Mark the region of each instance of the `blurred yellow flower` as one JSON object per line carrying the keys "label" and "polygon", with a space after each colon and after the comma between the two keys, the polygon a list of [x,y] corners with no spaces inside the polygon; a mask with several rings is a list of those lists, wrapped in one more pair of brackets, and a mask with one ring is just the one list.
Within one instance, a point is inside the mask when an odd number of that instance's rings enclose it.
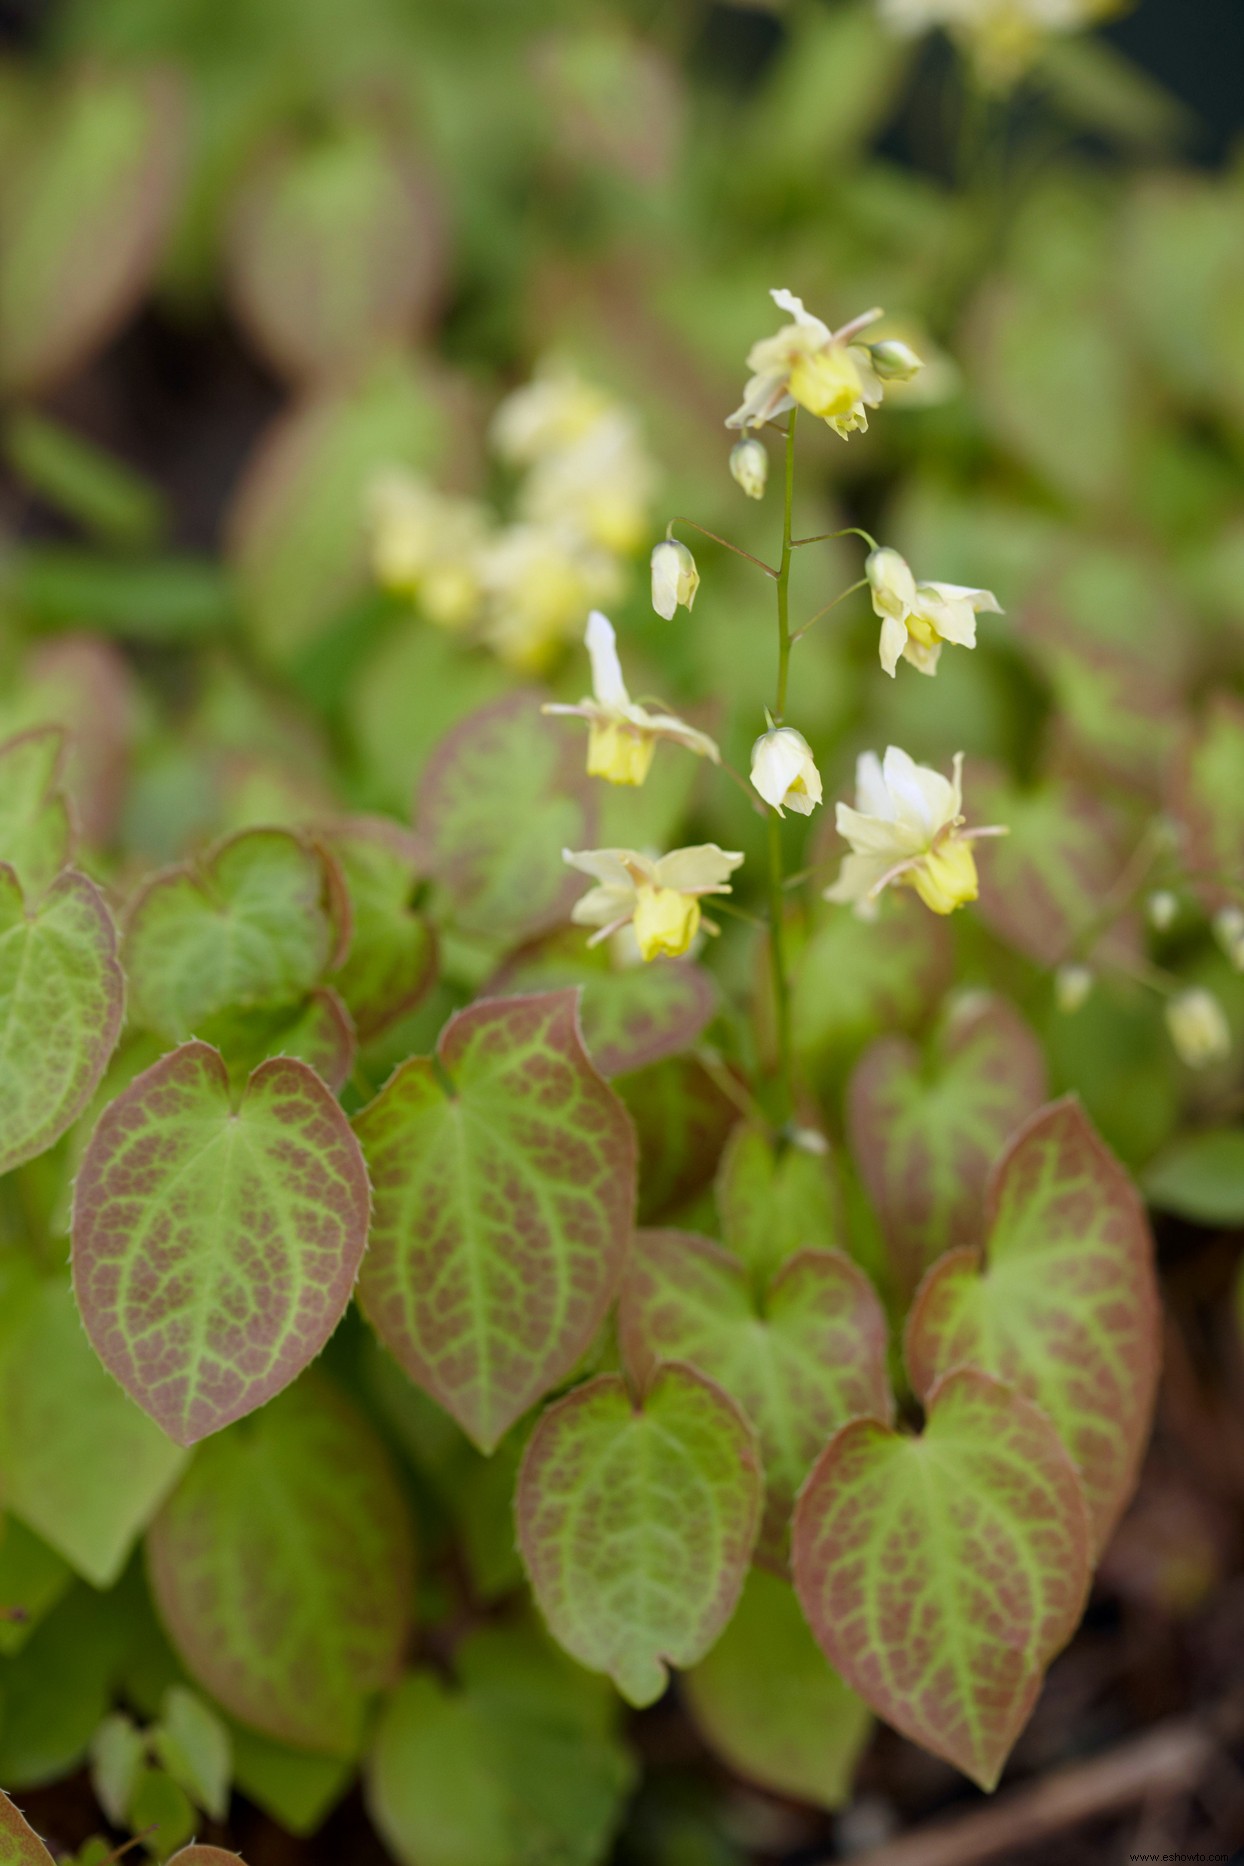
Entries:
{"label": "blurred yellow flower", "polygon": [[548,703],[542,709],[546,714],[582,717],[589,722],[587,773],[620,785],[641,786],[649,772],[658,741],[664,738],[716,763],[721,762],[718,747],[712,739],[671,714],[650,712],[631,700],[622,673],[613,626],[600,611],[590,613],[584,639],[591,660],[593,695],[576,704]]}
{"label": "blurred yellow flower", "polygon": [[1168,1031],[1179,1058],[1190,1068],[1200,1069],[1227,1058],[1231,1048],[1231,1032],[1221,1003],[1213,993],[1201,987],[1192,987],[1179,992],[1168,1000],[1165,1009]]}
{"label": "blurred yellow flower", "polygon": [[589,547],[572,527],[519,524],[499,532],[482,557],[481,572],[486,597],[485,638],[502,660],[525,672],[538,672],[546,666],[563,643],[578,631],[583,615],[595,605],[616,595],[619,583],[618,567],[608,556]]}
{"label": "blurred yellow flower", "polygon": [[793,321],[753,346],[746,361],[752,373],[746,385],[742,405],[726,420],[727,427],[747,429],[760,426],[797,403],[825,421],[842,437],[867,428],[867,409],[881,404],[885,387],[873,365],[868,346],[852,340],[884,314],[879,310],[870,310],[835,332],[805,309],[802,300],[783,288],[770,292],[779,308],[790,313]]}
{"label": "blurred yellow flower", "polygon": [[636,420],[621,409],[605,412],[575,439],[544,454],[531,467],[519,495],[519,512],[532,522],[574,524],[594,547],[626,557],[639,549],[649,528],[651,504],[656,476],[654,464],[642,444]]}
{"label": "blurred yellow flower", "polygon": [[530,466],[554,452],[572,446],[603,418],[615,411],[616,404],[606,391],[583,380],[567,363],[548,359],[529,382],[515,390],[499,404],[492,419],[490,437],[495,453],[512,465]]}
{"label": "blurred yellow flower", "polygon": [[753,786],[764,800],[782,816],[786,807],[802,815],[809,815],[822,799],[822,781],[808,743],[801,733],[791,727],[775,727],[756,739],[752,749],[750,777]]}
{"label": "blurred yellow flower", "polygon": [[598,883],[574,905],[572,921],[596,929],[588,944],[595,945],[630,924],[644,962],[662,955],[677,957],[688,950],[702,924],[711,931],[711,923],[702,920],[701,898],[730,893],[730,875],[744,862],[742,853],[725,851],[712,843],[680,849],[654,859],[628,849],[563,851],[563,859]]}
{"label": "blurred yellow flower", "polygon": [[1001,826],[962,830],[962,753],[955,756],[951,781],[929,767],[917,765],[904,750],[891,746],[881,762],[873,752],[864,753],[857,762],[856,808],[839,802],[836,813],[837,831],[851,844],[851,852],[843,860],[838,880],[824,892],[826,900],[852,904],[860,917],[871,918],[882,890],[891,885],[911,886],[930,910],[944,916],[977,897],[978,884],[972,840],[1007,833]]}
{"label": "blurred yellow flower", "polygon": [[651,597],[654,610],[666,620],[672,620],[678,605],[692,609],[700,580],[694,558],[688,547],[676,540],[667,538],[654,547],[651,556]]}
{"label": "blurred yellow flower", "polygon": [[882,548],[870,553],[865,566],[875,612],[882,620],[879,650],[882,667],[892,678],[902,657],[926,675],[934,675],[944,641],[972,648],[976,643],[976,615],[982,612],[1003,613],[995,596],[988,590],[933,581],[917,584],[905,559],[894,549]]}
{"label": "blurred yellow flower", "polygon": [[485,509],[474,502],[441,494],[420,477],[399,468],[379,474],[367,492],[366,521],[373,571],[381,587],[416,600],[430,620],[450,630],[465,627],[478,616],[482,598],[481,560],[490,525]]}

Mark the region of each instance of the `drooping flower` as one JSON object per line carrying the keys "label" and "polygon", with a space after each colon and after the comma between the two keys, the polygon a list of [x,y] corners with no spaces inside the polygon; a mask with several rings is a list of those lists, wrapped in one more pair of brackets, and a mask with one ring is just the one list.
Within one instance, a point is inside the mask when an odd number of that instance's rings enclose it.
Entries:
{"label": "drooping flower", "polygon": [[488,535],[488,519],[484,508],[472,501],[441,494],[419,476],[401,469],[392,469],[379,474],[367,491],[366,520],[374,575],[383,588],[415,600],[431,622],[451,630],[464,627],[478,616],[482,598],[482,558]]}
{"label": "drooping flower", "polygon": [[933,912],[946,915],[977,897],[978,883],[972,841],[1007,833],[1001,826],[962,829],[962,754],[956,754],[950,781],[932,768],[916,764],[904,750],[891,746],[882,763],[872,751],[858,759],[856,808],[839,802],[836,813],[837,830],[851,845],[836,882],[824,892],[827,900],[852,904],[861,917],[872,917],[881,891],[892,885],[910,886]]}
{"label": "drooping flower", "polygon": [[729,469],[734,479],[748,497],[758,500],[763,497],[767,481],[769,466],[769,456],[762,442],[753,435],[746,435],[733,445],[729,458]]}
{"label": "drooping flower", "polygon": [[809,745],[801,733],[791,727],[773,727],[755,741],[752,750],[750,775],[751,783],[763,799],[782,816],[786,807],[802,815],[809,815],[822,799],[822,782]]}
{"label": "drooping flower", "polygon": [[641,441],[636,421],[625,409],[609,409],[566,444],[547,450],[532,465],[520,491],[519,506],[523,516],[539,524],[564,523],[574,524],[594,547],[619,555],[631,555],[639,549],[648,530],[656,475],[653,463]]}
{"label": "drooping flower", "polygon": [[972,58],[983,81],[992,88],[1003,89],[1013,84],[1032,62],[1046,36],[1080,29],[1125,9],[1129,0],[878,0],[882,18],[899,32],[912,35],[940,26],[946,30]]}
{"label": "drooping flower", "polygon": [[631,700],[622,674],[613,626],[601,612],[594,610],[589,617],[584,639],[591,660],[593,695],[576,704],[548,703],[542,709],[546,714],[579,716],[589,721],[587,772],[618,785],[641,785],[649,773],[658,740],[666,739],[719,764],[720,750],[711,738],[671,714],[651,712]]}
{"label": "drooping flower", "polygon": [[1231,1033],[1222,1005],[1213,993],[1201,987],[1191,987],[1176,994],[1167,1001],[1165,1012],[1168,1031],[1179,1058],[1190,1068],[1202,1069],[1222,1060],[1231,1052]]}
{"label": "drooping flower", "polygon": [[592,549],[572,526],[518,524],[499,532],[482,557],[481,574],[487,600],[484,634],[490,646],[509,665],[532,673],[545,667],[563,643],[577,633],[584,613],[616,595],[619,585],[618,565],[604,553]]}
{"label": "drooping flower", "polygon": [[671,620],[680,604],[691,610],[701,580],[691,551],[678,540],[668,538],[655,545],[651,555],[651,592],[653,609],[666,620]]}
{"label": "drooping flower", "polygon": [[730,877],[743,861],[743,854],[726,851],[711,843],[676,850],[655,859],[625,848],[563,852],[563,860],[597,882],[576,904],[571,915],[576,924],[596,928],[589,943],[595,945],[631,924],[642,958],[647,962],[661,955],[678,956],[687,951],[701,926],[714,931],[710,922],[702,921],[701,898],[730,893]]}
{"label": "drooping flower", "polygon": [[864,329],[883,315],[880,310],[869,310],[835,332],[805,309],[801,299],[783,288],[770,292],[779,308],[790,313],[793,320],[772,336],[754,344],[747,358],[750,375],[740,407],[726,421],[728,427],[745,429],[758,427],[797,404],[825,421],[842,437],[867,428],[867,410],[882,403],[885,385],[873,365],[868,345],[855,341]]}
{"label": "drooping flower", "polygon": [[976,617],[979,612],[1003,613],[995,596],[988,590],[931,581],[917,584],[906,560],[896,551],[885,546],[870,553],[865,566],[875,612],[882,620],[879,649],[882,668],[893,678],[900,658],[906,659],[923,674],[934,675],[944,641],[970,648],[976,645]]}

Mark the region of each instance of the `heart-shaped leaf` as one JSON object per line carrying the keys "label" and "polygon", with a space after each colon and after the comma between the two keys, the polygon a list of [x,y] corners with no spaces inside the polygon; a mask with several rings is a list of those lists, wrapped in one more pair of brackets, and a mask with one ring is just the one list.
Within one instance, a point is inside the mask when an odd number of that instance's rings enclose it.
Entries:
{"label": "heart-shaped leaf", "polygon": [[0,1791],[0,1866],[55,1866],[52,1856],[6,1794]]}
{"label": "heart-shaped leaf", "polygon": [[874,1420],[856,1420],[838,1432],[813,1469],[796,1506],[793,1541],[795,1589],[818,1641],[843,1678],[878,1715],[991,1791],[1035,1700],[1045,1668],[1079,1623],[1090,1579],[1090,1532],[1083,1492],[1071,1461],[1044,1413],[1013,1390],[973,1367],[949,1373],[927,1397],[927,1420],[920,1437],[906,1436]]}
{"label": "heart-shaped leaf", "polygon": [[189,1673],[232,1715],[279,1741],[333,1754],[356,1754],[367,1702],[397,1673],[413,1600],[411,1531],[404,1497],[383,1446],[356,1407],[322,1376],[314,1373],[286,1391],[251,1420],[204,1445],[148,1534],[148,1571],[159,1616]]}
{"label": "heart-shaped leaf", "polygon": [[572,1368],[593,1339],[614,1294],[630,1234],[635,1193],[635,1142],[625,1110],[591,1065],[579,1036],[573,991],[479,1002],[449,1021],[433,1058],[412,1058],[354,1122],[376,1187],[373,1233],[359,1288],[360,1303],[382,1340],[410,1375],[448,1410],[477,1445],[490,1452],[513,1422]]}
{"label": "heart-shaped leaf", "polygon": [[71,1125],[93,1094],[118,1039],[123,1015],[124,981],[117,959],[114,927],[98,888],[82,874],[65,870],[37,903],[28,906],[13,870],[0,864],[0,1102],[5,1115],[0,1141],[0,1174],[43,1152]]}
{"label": "heart-shaped leaf", "polygon": [[998,936],[1044,967],[1066,959],[1078,936],[1090,929],[1101,911],[1103,899],[1121,871],[1125,857],[1116,820],[1093,794],[1057,780],[1026,792],[980,775],[974,793],[974,811],[982,821],[1007,825],[1009,833],[994,845],[988,863],[982,865],[979,914]]}
{"label": "heart-shaped leaf", "polygon": [[637,1386],[644,1387],[662,1361],[676,1361],[692,1366],[718,1384],[740,1408],[756,1431],[769,1492],[763,1542],[769,1559],[783,1559],[791,1507],[809,1467],[829,1437],[851,1418],[866,1414],[888,1421],[894,1413],[887,1372],[887,1328],[880,1302],[863,1272],[839,1253],[821,1250],[798,1251],[778,1272],[758,1299],[739,1260],[708,1240],[671,1229],[636,1232],[624,1275],[619,1315],[619,1337],[625,1363]]}
{"label": "heart-shaped leaf", "polygon": [[1244,872],[1244,706],[1230,696],[1216,695],[1201,725],[1183,751],[1175,782],[1175,806],[1183,832],[1187,864],[1196,879],[1197,890],[1210,908],[1238,903],[1239,878]]}
{"label": "heart-shaped leaf", "polygon": [[729,1767],[768,1790],[835,1811],[851,1800],[854,1766],[872,1728],[872,1716],[858,1696],[843,1683],[815,1643],[789,1582],[754,1566],[729,1625],[706,1656],[686,1676],[682,1686],[690,1711],[706,1740]]}
{"label": "heart-shaped leaf", "polygon": [[59,784],[64,754],[64,735],[58,727],[44,727],[21,734],[0,746],[0,861],[11,866],[28,898],[37,898],[66,866],[72,851],[73,837],[68,805]]}
{"label": "heart-shaped leaf", "polygon": [[550,730],[540,713],[541,694],[522,690],[474,712],[445,735],[431,755],[419,793],[416,827],[430,852],[432,866],[461,929],[513,945],[566,920],[583,882],[562,860],[562,850],[592,844],[595,803],[583,768],[581,748],[566,734]]}
{"label": "heart-shaped leaf", "polygon": [[883,1028],[912,1027],[951,981],[953,957],[946,925],[913,902],[886,903],[875,923],[837,909],[817,927],[800,955],[795,971],[792,1006],[792,1029],[798,1049],[805,1054],[837,1058],[861,1045]]}
{"label": "heart-shaped leaf", "polygon": [[415,838],[385,818],[355,817],[321,832],[342,873],[350,900],[353,934],[346,960],[334,975],[334,983],[349,1010],[360,1041],[367,1043],[415,1007],[433,983],[436,967],[436,943],[432,926],[412,904],[421,873]]}
{"label": "heart-shaped leaf", "polygon": [[983,1261],[976,1251],[956,1251],[934,1267],[921,1287],[908,1319],[906,1353],[915,1390],[924,1394],[951,1367],[970,1362],[1011,1383],[1044,1408],[1076,1463],[1087,1495],[1098,1549],[1104,1545],[1134,1485],[1150,1424],[1160,1360],[1160,1309],[1148,1222],[1134,1186],[1073,1099],[1043,1109],[1016,1137],[994,1173],[988,1200],[988,1234]]}
{"label": "heart-shaped leaf", "polygon": [[903,1292],[910,1293],[928,1266],[947,1249],[978,1243],[983,1235],[983,1196],[988,1175],[1006,1140],[1045,1100],[1046,1074],[1043,1050],[1031,1028],[1006,1000],[975,991],[953,1004],[937,1034],[930,1068],[913,1042],[901,1036],[882,1037],[864,1054],[849,1083],[848,1121],[853,1153],[885,1231],[891,1263]]}
{"label": "heart-shaped leaf", "polygon": [[192,1041],[151,1066],[105,1109],[87,1148],[76,1184],[73,1217],[74,1285],[86,1330],[99,1357],[136,1401],[180,1444],[189,1445],[259,1407],[296,1377],[323,1347],[347,1307],[366,1243],[369,1202],[366,1168],[349,1124],[327,1087],[305,1063],[280,1057],[258,1067],[235,1105],[223,1059],[210,1045]]}
{"label": "heart-shaped leaf", "polygon": [[804,1248],[829,1249],[844,1244],[845,1232],[828,1146],[817,1134],[805,1133],[796,1144],[779,1145],[764,1128],[744,1122],[737,1127],[722,1158],[716,1184],[716,1198],[725,1242],[743,1261],[762,1285],[797,1251]]}
{"label": "heart-shaped leaf", "polygon": [[709,1648],[731,1615],[743,1581],[759,1523],[763,1480],[753,1433],[722,1390],[687,1367],[661,1366],[642,1401],[634,1402],[622,1378],[606,1374],[579,1387],[545,1411],[532,1434],[520,1473],[516,1503],[519,1545],[536,1598],[555,1638],[585,1666],[610,1675],[627,1701],[639,1707],[656,1701],[668,1683],[667,1665],[690,1666]]}
{"label": "heart-shaped leaf", "polygon": [[175,1041],[211,1031],[210,1019],[242,1007],[292,1005],[313,987],[329,964],[338,937],[324,856],[291,831],[261,829],[244,832],[221,843],[199,862],[178,865],[153,877],[132,902],[126,921],[123,956],[132,987],[131,1019]]}

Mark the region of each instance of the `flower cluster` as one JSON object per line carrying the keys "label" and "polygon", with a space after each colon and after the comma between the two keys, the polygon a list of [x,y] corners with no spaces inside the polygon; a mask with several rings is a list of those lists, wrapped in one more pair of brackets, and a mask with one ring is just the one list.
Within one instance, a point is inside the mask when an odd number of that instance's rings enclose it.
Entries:
{"label": "flower cluster", "polygon": [[868,410],[882,403],[886,380],[903,380],[915,375],[922,364],[908,345],[895,341],[870,346],[860,340],[863,331],[882,317],[880,309],[867,311],[835,331],[806,310],[801,299],[782,288],[770,292],[777,306],[793,318],[774,335],[755,343],[746,360],[752,374],[745,387],[743,403],[727,420],[726,426],[746,430],[760,427],[798,404],[823,420],[843,438],[868,426]]}

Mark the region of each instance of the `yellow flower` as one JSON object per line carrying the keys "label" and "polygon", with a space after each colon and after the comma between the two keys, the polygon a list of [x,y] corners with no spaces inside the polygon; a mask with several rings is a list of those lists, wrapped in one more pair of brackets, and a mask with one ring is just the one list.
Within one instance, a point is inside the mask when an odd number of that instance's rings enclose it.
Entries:
{"label": "yellow flower", "polygon": [[745,387],[743,404],[728,418],[726,426],[745,429],[761,426],[797,403],[825,421],[842,437],[867,428],[867,410],[880,404],[884,394],[883,380],[875,369],[867,345],[853,341],[862,330],[882,316],[881,310],[870,310],[835,332],[807,311],[800,299],[784,289],[770,292],[778,307],[791,313],[793,321],[752,347],[747,360],[751,375]]}
{"label": "yellow flower", "polygon": [[557,451],[574,445],[605,416],[613,412],[616,404],[605,391],[584,381],[564,362],[547,360],[532,380],[507,396],[495,410],[489,435],[497,455],[514,465],[528,466]]}
{"label": "yellow flower", "polygon": [[782,816],[786,806],[802,815],[809,815],[822,798],[822,781],[806,739],[796,729],[778,726],[760,736],[753,744],[750,775],[751,783],[763,799]]}
{"label": "yellow flower", "polygon": [[649,526],[655,471],[651,460],[641,443],[635,419],[621,409],[604,412],[575,439],[543,455],[532,465],[521,490],[519,504],[523,516],[537,523],[563,522],[575,525],[592,545],[617,555],[630,555],[639,550]]}
{"label": "yellow flower", "polygon": [[1231,1048],[1231,1033],[1220,1000],[1205,988],[1193,987],[1180,992],[1168,1000],[1165,1011],[1169,1035],[1180,1058],[1189,1068],[1200,1069],[1225,1059]]}
{"label": "yellow flower", "polygon": [[747,496],[759,500],[764,496],[769,467],[769,456],[762,442],[754,436],[746,435],[735,444],[729,456],[729,468],[732,476]]}
{"label": "yellow flower", "polygon": [[689,549],[679,541],[667,538],[654,547],[651,556],[651,592],[653,609],[666,620],[672,620],[679,605],[692,609],[700,580],[693,556]]}
{"label": "yellow flower", "polygon": [[889,747],[883,763],[870,751],[858,759],[856,808],[838,803],[836,817],[838,831],[851,845],[836,882],[824,892],[827,900],[852,904],[860,917],[871,918],[882,890],[891,885],[911,886],[930,910],[944,916],[977,897],[978,885],[972,840],[1007,833],[1002,827],[962,829],[962,753],[955,756],[951,781],[929,767],[918,765],[901,748]]}
{"label": "yellow flower", "polygon": [[431,621],[448,629],[461,629],[477,617],[482,601],[481,561],[489,526],[485,510],[473,502],[442,495],[416,475],[398,469],[380,473],[369,489],[366,516],[374,575],[383,588],[415,599]]}
{"label": "yellow flower", "polygon": [[650,712],[630,699],[617,654],[615,630],[601,611],[591,612],[584,637],[592,667],[593,696],[573,705],[549,702],[542,709],[546,714],[579,716],[589,721],[587,773],[620,785],[641,786],[649,772],[658,740],[666,739],[719,764],[720,752],[712,739],[671,714]]}
{"label": "yellow flower", "polygon": [[597,884],[576,903],[571,916],[575,924],[596,928],[588,944],[595,945],[630,925],[644,962],[662,955],[677,957],[687,951],[702,923],[707,931],[717,930],[702,918],[701,900],[704,896],[730,893],[730,877],[744,859],[741,853],[725,851],[712,843],[676,850],[655,859],[627,849],[563,851],[563,860],[591,877]]}
{"label": "yellow flower", "polygon": [[1003,613],[994,595],[988,590],[929,581],[918,585],[905,559],[894,549],[883,548],[871,551],[865,566],[875,612],[882,620],[879,651],[882,668],[893,678],[900,658],[904,658],[927,676],[935,673],[943,641],[974,648],[976,642],[976,615],[982,612]]}
{"label": "yellow flower", "polygon": [[487,599],[485,638],[506,663],[529,673],[543,670],[562,644],[578,629],[583,614],[595,604],[617,593],[619,579],[616,564],[601,552],[592,550],[573,528],[521,524],[500,532],[482,558],[482,577]]}

